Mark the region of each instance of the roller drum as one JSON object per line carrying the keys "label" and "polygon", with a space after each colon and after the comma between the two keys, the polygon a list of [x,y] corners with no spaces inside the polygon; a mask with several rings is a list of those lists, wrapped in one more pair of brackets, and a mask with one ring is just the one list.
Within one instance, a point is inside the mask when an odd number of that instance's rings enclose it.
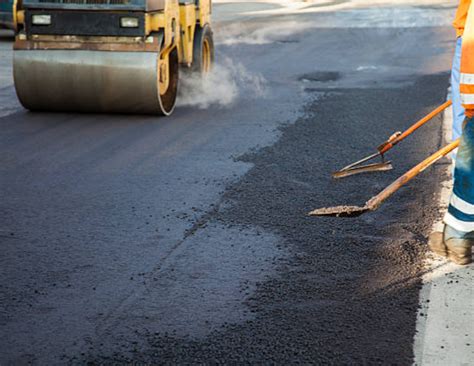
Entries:
{"label": "roller drum", "polygon": [[23,106],[30,110],[87,112],[96,113],[124,113],[169,114],[174,106],[174,100],[171,110],[163,107],[158,88],[159,73],[158,62],[159,54],[151,52],[118,52],[71,50],[16,50],[14,54],[14,78],[16,91]]}

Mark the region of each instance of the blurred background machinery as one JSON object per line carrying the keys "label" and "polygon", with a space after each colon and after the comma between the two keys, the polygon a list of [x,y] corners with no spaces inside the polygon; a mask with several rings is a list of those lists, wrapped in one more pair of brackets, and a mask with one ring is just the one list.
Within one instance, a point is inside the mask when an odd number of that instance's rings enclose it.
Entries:
{"label": "blurred background machinery", "polygon": [[20,4],[16,1],[4,7],[6,15],[11,8],[11,21],[3,22],[16,30],[14,48],[14,82],[19,99],[25,108],[35,110],[103,113],[136,113],[168,115],[174,111],[177,97],[180,69],[186,72],[181,77],[188,77],[209,72],[214,61],[214,47],[210,22],[211,0],[124,0],[23,0]]}

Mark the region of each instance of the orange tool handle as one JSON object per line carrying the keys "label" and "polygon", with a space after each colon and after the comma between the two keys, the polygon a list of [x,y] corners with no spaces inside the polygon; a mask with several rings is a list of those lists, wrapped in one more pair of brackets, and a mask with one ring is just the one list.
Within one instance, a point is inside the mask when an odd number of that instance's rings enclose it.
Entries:
{"label": "orange tool handle", "polygon": [[418,121],[402,133],[398,132],[394,134],[385,142],[380,145],[377,149],[382,156],[385,153],[393,147],[429,121],[434,117],[447,108],[452,105],[452,101],[448,100],[424,117]]}
{"label": "orange tool handle", "polygon": [[375,210],[388,198],[400,188],[426,169],[427,168],[458,147],[460,142],[459,138],[452,142],[424,160],[417,165],[401,176],[377,195],[368,201],[366,205],[371,210]]}

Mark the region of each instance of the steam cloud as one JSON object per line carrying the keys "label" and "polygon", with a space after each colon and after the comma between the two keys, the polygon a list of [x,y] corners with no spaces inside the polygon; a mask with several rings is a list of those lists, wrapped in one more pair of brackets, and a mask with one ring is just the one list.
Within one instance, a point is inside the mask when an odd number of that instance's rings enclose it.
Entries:
{"label": "steam cloud", "polygon": [[314,24],[303,22],[290,21],[288,22],[282,22],[278,24],[269,24],[261,26],[255,29],[250,29],[250,27],[239,24],[235,24],[226,27],[216,34],[216,43],[226,45],[235,45],[240,44],[259,45],[271,43],[279,41],[284,41],[289,37],[303,32],[309,28],[314,27]]}
{"label": "steam cloud", "polygon": [[237,100],[239,94],[243,93],[247,96],[260,97],[264,97],[266,92],[265,80],[262,75],[249,72],[241,63],[235,63],[229,58],[225,57],[219,62],[215,63],[212,70],[208,75],[202,76],[198,74],[194,75],[185,75],[180,81],[181,85],[180,96],[177,103],[182,106],[196,106],[201,109],[205,109],[212,105],[223,107],[229,106]]}

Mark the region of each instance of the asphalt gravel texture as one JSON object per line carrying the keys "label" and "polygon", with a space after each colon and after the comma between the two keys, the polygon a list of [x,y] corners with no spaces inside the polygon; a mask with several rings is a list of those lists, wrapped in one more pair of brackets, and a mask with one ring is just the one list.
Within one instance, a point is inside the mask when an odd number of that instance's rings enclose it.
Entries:
{"label": "asphalt gravel texture", "polygon": [[413,344],[427,235],[435,218],[439,215],[434,193],[441,178],[440,162],[395,195],[378,210],[356,218],[332,218],[308,217],[307,213],[314,208],[339,204],[362,204],[401,174],[440,146],[442,125],[440,115],[390,154],[396,169],[390,172],[360,175],[337,181],[332,180],[329,173],[350,162],[371,152],[371,148],[387,136],[387,129],[402,130],[445,100],[448,75],[443,74],[412,78],[412,85],[399,88],[325,89],[312,90],[318,97],[307,107],[305,115],[294,124],[282,128],[281,138],[274,145],[238,158],[255,165],[241,180],[226,189],[219,205],[202,218],[197,227],[215,224],[243,230],[247,227],[255,227],[275,233],[283,239],[279,245],[288,255],[272,259],[277,268],[277,274],[256,283],[256,291],[244,302],[252,316],[241,324],[225,324],[205,337],[182,336],[142,333],[147,342],[139,347],[123,344],[121,348],[108,355],[92,348],[91,353],[74,359],[94,364],[132,362],[171,364],[389,364],[408,365],[413,362]]}
{"label": "asphalt gravel texture", "polygon": [[[11,79],[11,39],[0,37],[0,48],[6,62],[0,69],[0,248],[0,364],[112,364],[137,362],[157,364],[297,364],[411,364],[418,300],[427,235],[438,213],[436,195],[443,160],[424,172],[376,211],[354,218],[308,217],[307,212],[324,206],[360,205],[441,145],[441,117],[437,117],[388,154],[395,167],[391,172],[360,175],[334,181],[330,173],[368,154],[392,133],[407,127],[445,100],[454,33],[444,22],[446,11],[408,7],[359,9],[351,11],[294,14],[239,22],[232,13],[232,23],[215,26],[217,61],[224,72],[208,90],[192,96],[167,119],[153,116],[31,113],[20,107]],[[324,28],[304,28],[317,23]]]}

